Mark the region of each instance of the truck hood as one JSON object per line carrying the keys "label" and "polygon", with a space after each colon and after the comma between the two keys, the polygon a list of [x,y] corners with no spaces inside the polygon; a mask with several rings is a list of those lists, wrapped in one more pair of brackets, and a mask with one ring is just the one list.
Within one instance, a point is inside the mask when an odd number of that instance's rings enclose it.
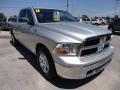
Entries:
{"label": "truck hood", "polygon": [[91,25],[78,22],[58,22],[56,23],[40,23],[39,26],[45,29],[50,31],[61,35],[65,37],[63,38],[66,38],[72,42],[74,42],[74,40],[80,42],[84,41],[86,38],[97,36],[101,35],[110,34],[112,33],[106,29],[98,27],[99,26],[95,26]]}

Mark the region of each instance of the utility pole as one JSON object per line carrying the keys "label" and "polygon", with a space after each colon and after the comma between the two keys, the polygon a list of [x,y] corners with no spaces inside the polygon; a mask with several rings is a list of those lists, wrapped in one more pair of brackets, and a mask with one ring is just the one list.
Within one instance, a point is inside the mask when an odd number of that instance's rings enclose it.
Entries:
{"label": "utility pole", "polygon": [[115,0],[115,4],[114,13],[114,17],[116,15],[117,7],[118,7],[118,3],[120,0]]}
{"label": "utility pole", "polygon": [[67,12],[69,8],[69,1],[67,0]]}

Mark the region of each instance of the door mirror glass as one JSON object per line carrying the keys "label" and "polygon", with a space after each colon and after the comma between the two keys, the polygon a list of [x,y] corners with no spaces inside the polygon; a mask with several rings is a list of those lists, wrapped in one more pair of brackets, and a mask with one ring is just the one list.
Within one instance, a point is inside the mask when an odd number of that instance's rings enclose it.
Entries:
{"label": "door mirror glass", "polygon": [[34,21],[32,20],[28,20],[27,24],[30,25],[34,25]]}
{"label": "door mirror glass", "polygon": [[19,18],[19,22],[23,23],[27,23],[29,21],[28,18]]}
{"label": "door mirror glass", "polygon": [[32,20],[27,19],[29,18],[19,18],[19,22],[23,23],[27,23],[29,25],[34,25],[34,21]]}

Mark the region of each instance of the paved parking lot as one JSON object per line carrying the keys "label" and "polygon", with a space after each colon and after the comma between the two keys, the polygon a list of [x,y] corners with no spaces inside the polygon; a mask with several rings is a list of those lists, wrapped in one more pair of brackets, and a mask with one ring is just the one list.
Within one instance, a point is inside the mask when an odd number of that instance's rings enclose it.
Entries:
{"label": "paved parking lot", "polygon": [[23,47],[22,46],[14,47],[10,42],[10,36],[8,32],[0,32],[0,90],[55,90],[66,89],[85,90],[120,90],[120,34],[118,33],[115,34],[113,38],[113,45],[115,46],[116,50],[114,55],[113,60],[109,66],[102,72],[99,74],[87,79],[81,80],[73,80],[63,79],[59,77],[54,79],[54,80],[49,81],[42,77],[42,76],[39,72],[35,62],[34,61],[34,55],[33,55],[27,50]]}

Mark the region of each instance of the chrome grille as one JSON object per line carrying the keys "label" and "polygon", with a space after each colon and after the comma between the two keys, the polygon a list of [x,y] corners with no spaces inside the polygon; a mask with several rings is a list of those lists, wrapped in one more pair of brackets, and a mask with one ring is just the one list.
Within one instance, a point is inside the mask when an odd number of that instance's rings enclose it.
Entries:
{"label": "chrome grille", "polygon": [[80,56],[82,56],[88,55],[92,54],[103,51],[105,49],[109,47],[111,42],[111,35],[105,35],[103,36],[95,37],[87,39],[84,43],[83,48],[82,46],[80,53],[81,51]]}

